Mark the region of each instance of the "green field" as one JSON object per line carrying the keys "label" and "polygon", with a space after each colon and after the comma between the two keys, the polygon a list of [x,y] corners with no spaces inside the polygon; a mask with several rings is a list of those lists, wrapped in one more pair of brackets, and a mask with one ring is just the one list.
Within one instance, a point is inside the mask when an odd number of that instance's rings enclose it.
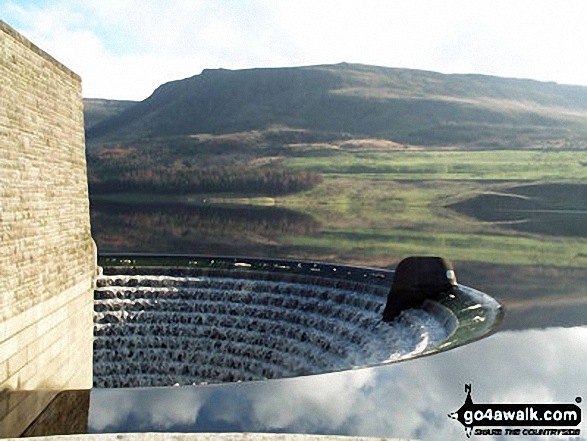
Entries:
{"label": "green field", "polygon": [[[350,259],[352,255],[371,255],[376,262],[383,256],[405,256],[417,254],[436,254],[455,260],[460,260],[525,265],[531,264],[580,267],[587,265],[587,241],[585,237],[567,237],[557,234],[538,234],[513,228],[521,226],[502,222],[480,222],[445,207],[450,204],[472,198],[480,194],[514,194],[520,186],[531,184],[542,186],[545,205],[560,205],[559,196],[551,192],[553,183],[587,184],[587,162],[582,151],[546,151],[501,150],[497,151],[411,151],[343,153],[329,156],[287,159],[284,166],[324,173],[324,183],[311,191],[277,200],[278,204],[293,207],[313,215],[324,227],[319,233],[302,237],[283,237],[284,242],[304,246],[316,252]],[[573,209],[587,210],[587,199],[568,196]]]}
{"label": "green field", "polygon": [[285,161],[284,166],[298,170],[308,170],[320,172],[333,177],[348,176],[358,179],[427,180],[514,180],[518,181],[531,180],[587,180],[587,158],[584,151],[546,151],[524,150],[482,150],[480,151],[402,151],[380,152],[343,152],[326,156],[293,158]]}
{"label": "green field", "polygon": [[[289,250],[285,257],[298,257],[381,266],[410,255],[440,255],[450,259],[516,265],[539,265],[563,267],[584,267],[587,263],[587,236],[581,227],[575,228],[572,223],[587,223],[582,211],[587,212],[587,162],[583,151],[496,150],[467,151],[453,150],[415,151],[338,151],[327,148],[322,155],[318,154],[295,156],[295,150],[288,150],[289,155],[271,159],[283,167],[299,171],[313,171],[322,175],[323,182],[308,191],[283,196],[267,197],[263,194],[217,194],[153,195],[121,194],[101,198],[122,202],[145,203],[178,203],[186,206],[203,207],[197,214],[213,233],[216,219],[205,220],[208,206],[229,207],[264,206],[296,212],[314,220],[321,228],[309,230],[302,228],[272,229],[270,234],[263,234],[264,226],[272,223],[270,211],[266,220],[261,210],[253,219],[235,215],[228,229],[224,225],[218,240],[230,247],[231,241],[241,240],[248,230],[258,232],[248,238],[252,244],[267,244]],[[539,217],[525,220],[483,222],[449,208],[450,204],[467,202],[476,196],[486,194],[541,200],[541,207],[579,211],[579,216],[560,223]],[[170,242],[179,240],[173,232],[159,230],[152,236]],[[573,194],[566,194],[555,188],[562,183],[572,184]],[[241,232],[238,238],[230,236],[230,230]],[[186,233],[186,229],[179,226],[170,230]],[[533,190],[531,198],[525,191],[530,185]],[[146,225],[157,222],[144,220]]]}

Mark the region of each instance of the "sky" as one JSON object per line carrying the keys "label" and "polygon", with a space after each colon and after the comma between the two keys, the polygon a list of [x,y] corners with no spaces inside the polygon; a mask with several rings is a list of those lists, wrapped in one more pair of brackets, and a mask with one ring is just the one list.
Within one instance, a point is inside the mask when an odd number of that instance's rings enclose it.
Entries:
{"label": "sky", "polygon": [[587,25],[587,1],[581,0],[61,0],[0,0],[0,19],[15,29],[82,77],[84,97],[139,100],[145,99],[162,83],[199,74],[205,68],[241,69],[245,68],[299,66],[345,62],[428,70],[446,73],[475,73],[587,86]]}

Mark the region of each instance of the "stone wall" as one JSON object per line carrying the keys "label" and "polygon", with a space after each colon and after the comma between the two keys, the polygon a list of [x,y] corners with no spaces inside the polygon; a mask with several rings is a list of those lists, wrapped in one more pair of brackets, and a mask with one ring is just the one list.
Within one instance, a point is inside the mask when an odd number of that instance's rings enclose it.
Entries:
{"label": "stone wall", "polygon": [[96,266],[95,250],[90,231],[81,88],[81,79],[8,26],[0,21],[0,435],[18,437],[56,395],[50,391],[91,388],[92,382],[92,322],[93,286]]}

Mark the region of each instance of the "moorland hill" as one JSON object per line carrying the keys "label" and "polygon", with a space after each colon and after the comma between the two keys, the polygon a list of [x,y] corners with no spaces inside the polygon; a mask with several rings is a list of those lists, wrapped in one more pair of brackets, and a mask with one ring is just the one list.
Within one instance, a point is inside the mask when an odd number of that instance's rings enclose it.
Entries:
{"label": "moorland hill", "polygon": [[[457,145],[489,147],[526,147],[534,145],[566,146],[587,141],[587,87],[563,85],[522,79],[512,79],[481,75],[443,74],[418,70],[401,69],[342,63],[336,65],[236,70],[217,69],[204,71],[199,75],[161,85],[150,97],[140,103],[124,102],[88,103],[95,108],[87,110],[87,139],[91,145],[117,141],[136,141],[141,139],[209,134],[216,135],[281,128],[327,133],[356,138],[378,138],[411,145]],[[101,120],[91,117],[102,109]]]}

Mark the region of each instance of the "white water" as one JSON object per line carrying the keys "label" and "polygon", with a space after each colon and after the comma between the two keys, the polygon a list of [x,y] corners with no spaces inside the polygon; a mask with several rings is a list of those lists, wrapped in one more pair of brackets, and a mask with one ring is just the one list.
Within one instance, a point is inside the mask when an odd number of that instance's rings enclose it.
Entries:
{"label": "white water", "polygon": [[101,276],[95,294],[94,383],[95,387],[126,387],[163,386],[242,381],[289,377],[341,370],[411,357],[441,343],[447,336],[447,330],[431,315],[423,310],[406,310],[395,323],[385,323],[380,320],[386,299],[388,288],[377,286],[300,276],[293,282],[220,277],[116,276]]}

